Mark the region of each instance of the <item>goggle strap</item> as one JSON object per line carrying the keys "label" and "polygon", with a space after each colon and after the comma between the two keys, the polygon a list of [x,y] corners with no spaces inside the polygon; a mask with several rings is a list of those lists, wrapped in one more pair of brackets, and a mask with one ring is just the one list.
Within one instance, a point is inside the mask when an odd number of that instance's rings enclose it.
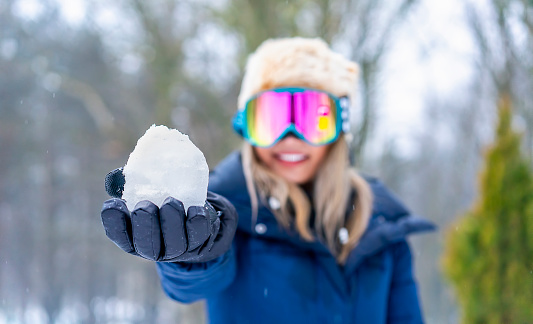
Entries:
{"label": "goggle strap", "polygon": [[244,114],[244,110],[240,110],[238,111],[237,111],[233,118],[232,122],[234,130],[241,136],[244,136],[244,118],[245,118]]}
{"label": "goggle strap", "polygon": [[344,96],[339,98],[339,103],[341,110],[341,120],[342,124],[341,126],[342,132],[346,133],[347,135],[350,131],[350,124],[349,120],[350,114],[350,101],[348,97]]}

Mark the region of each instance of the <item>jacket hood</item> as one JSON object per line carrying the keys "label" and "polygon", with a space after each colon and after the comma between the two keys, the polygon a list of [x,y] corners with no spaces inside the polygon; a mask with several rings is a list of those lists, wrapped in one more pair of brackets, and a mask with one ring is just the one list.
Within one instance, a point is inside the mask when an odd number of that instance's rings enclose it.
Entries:
{"label": "jacket hood", "polygon": [[[251,204],[242,167],[241,155],[239,151],[235,151],[220,162],[210,174],[208,190],[224,196],[233,203],[239,214],[238,230],[253,236],[259,236],[269,239],[286,241],[306,250],[312,250],[316,253],[330,253],[326,246],[319,241],[307,242],[301,239],[296,231],[288,230],[278,224],[271,210],[263,202],[258,196],[258,216],[255,222],[246,215],[251,215]],[[390,244],[401,241],[411,234],[435,230],[436,226],[429,221],[411,214],[407,208],[376,178],[365,177],[370,186],[374,196],[374,203],[371,218],[368,226],[359,243],[350,254],[345,265],[345,270],[351,272],[367,257],[377,253]]]}

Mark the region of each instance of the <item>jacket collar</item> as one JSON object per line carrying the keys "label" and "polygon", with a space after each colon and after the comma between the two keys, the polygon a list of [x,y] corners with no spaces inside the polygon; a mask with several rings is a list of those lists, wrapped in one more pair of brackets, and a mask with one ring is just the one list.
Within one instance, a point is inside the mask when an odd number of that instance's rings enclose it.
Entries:
{"label": "jacket collar", "polygon": [[[211,173],[208,190],[215,192],[224,196],[234,204],[240,215],[237,229],[252,236],[260,236],[272,239],[286,241],[305,250],[311,250],[320,254],[331,255],[326,246],[319,241],[309,242],[303,241],[295,231],[282,228],[277,222],[272,212],[258,196],[259,207],[257,221],[253,223],[251,217],[245,217],[251,214],[251,203],[244,176],[240,152],[236,151],[227,156]],[[382,250],[388,245],[403,240],[411,234],[434,230],[434,224],[422,218],[412,215],[402,203],[377,179],[366,177],[374,196],[374,204],[371,219],[368,226],[359,243],[349,256],[344,271],[349,273],[355,270],[360,263],[367,257],[377,253]]]}

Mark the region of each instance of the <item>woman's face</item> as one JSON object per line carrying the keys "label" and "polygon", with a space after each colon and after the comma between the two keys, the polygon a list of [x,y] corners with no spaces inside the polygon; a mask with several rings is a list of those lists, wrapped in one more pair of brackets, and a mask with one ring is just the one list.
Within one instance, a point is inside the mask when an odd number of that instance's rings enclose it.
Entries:
{"label": "woman's face", "polygon": [[293,136],[287,136],[271,147],[267,148],[254,147],[255,152],[262,163],[277,175],[292,183],[301,184],[307,183],[313,179],[326,156],[330,145],[314,146],[307,143]]}

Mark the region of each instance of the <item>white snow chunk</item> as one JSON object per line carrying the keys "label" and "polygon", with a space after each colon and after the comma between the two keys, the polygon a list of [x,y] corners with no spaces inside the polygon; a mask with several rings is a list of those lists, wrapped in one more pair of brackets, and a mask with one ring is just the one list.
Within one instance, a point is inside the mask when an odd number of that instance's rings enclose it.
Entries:
{"label": "white snow chunk", "polygon": [[206,160],[202,152],[190,141],[188,136],[175,129],[170,129],[165,126],[152,125],[138,141],[123,170],[125,181],[123,196],[129,210],[133,210],[138,201],[148,200],[160,207],[165,199],[171,196],[183,202],[186,212],[189,206],[204,206],[207,194],[209,170]]}

